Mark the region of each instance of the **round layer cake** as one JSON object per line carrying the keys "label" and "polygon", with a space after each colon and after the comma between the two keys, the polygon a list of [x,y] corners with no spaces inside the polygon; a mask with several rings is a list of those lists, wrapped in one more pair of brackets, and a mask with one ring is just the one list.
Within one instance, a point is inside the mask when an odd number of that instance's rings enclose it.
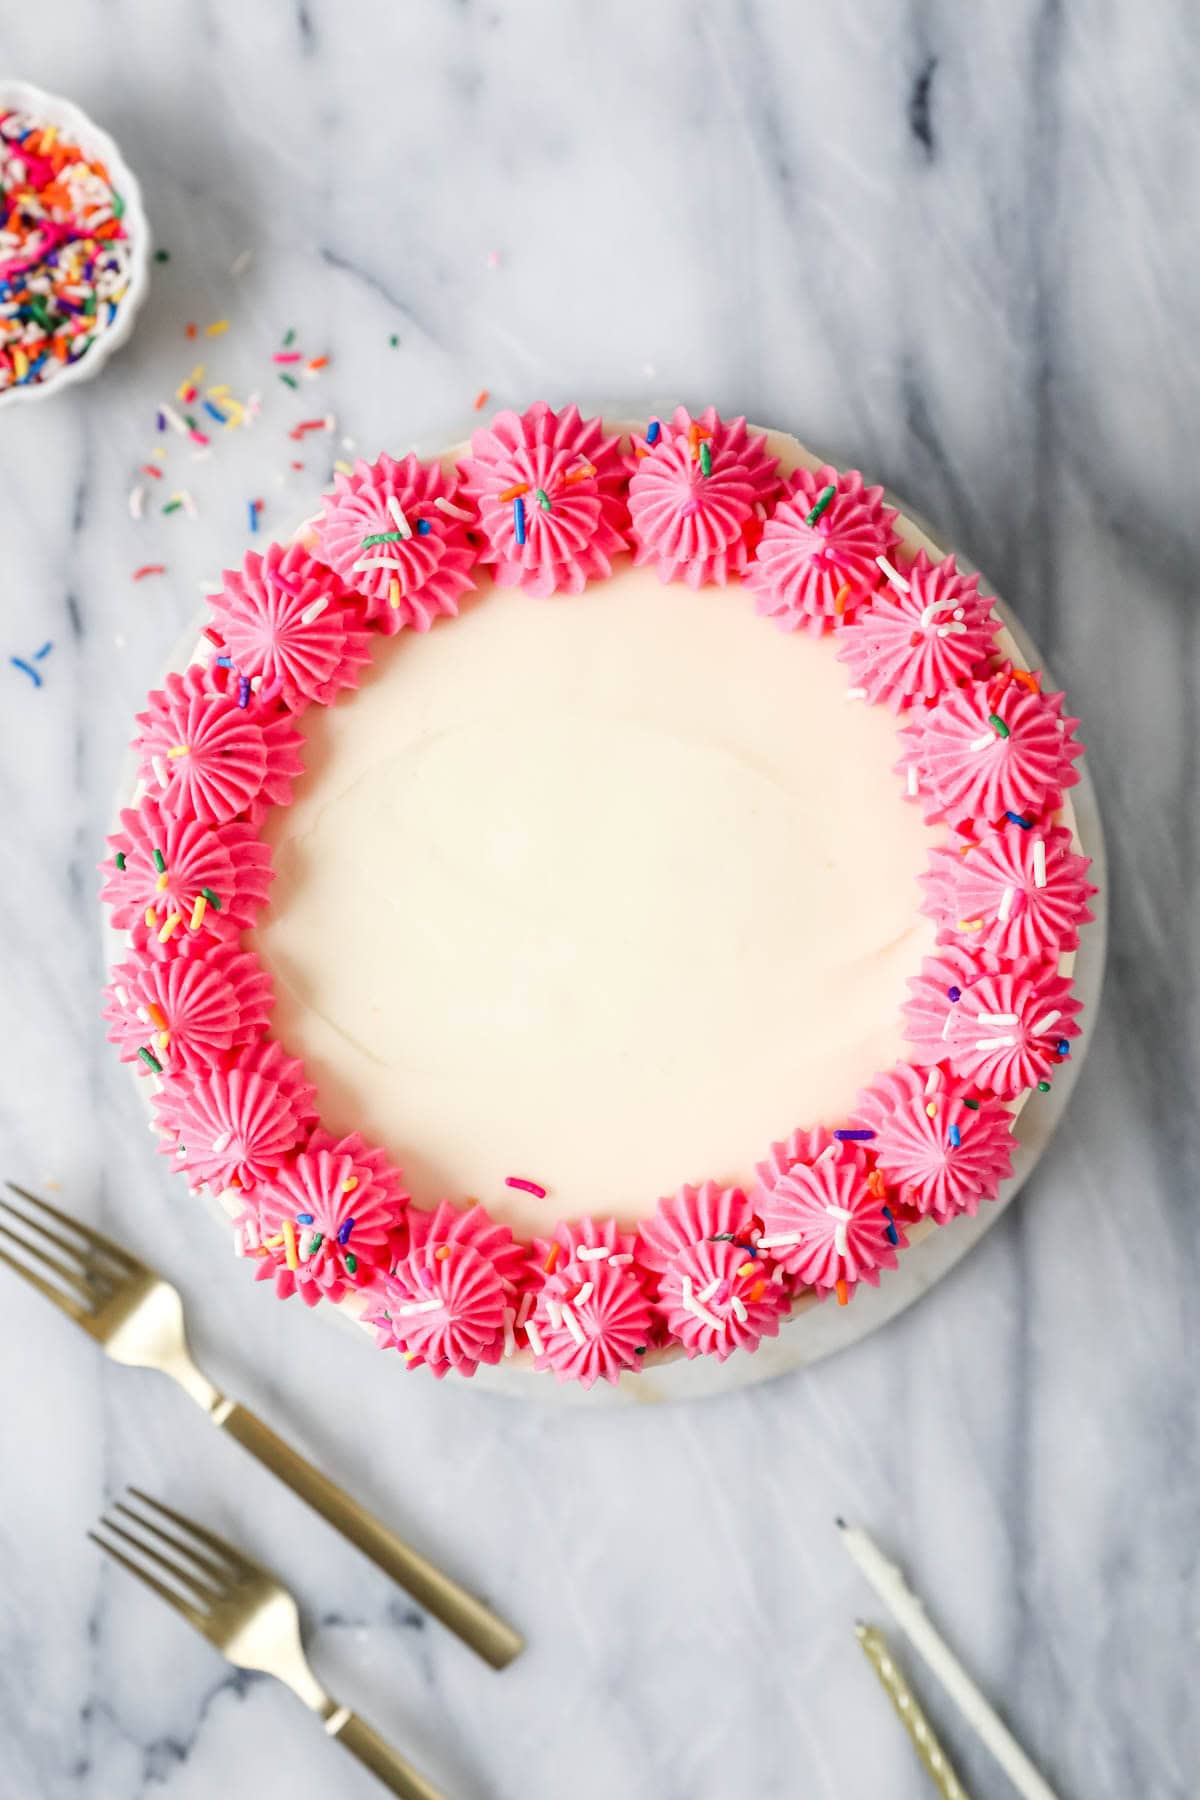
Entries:
{"label": "round layer cake", "polygon": [[106,858],[104,896],[129,945],[107,991],[110,1037],[149,1082],[163,1151],[227,1207],[238,1253],[278,1294],[345,1306],[408,1366],[466,1373],[505,1357],[589,1386],[665,1357],[748,1352],[816,1297],[849,1304],[858,1282],[878,1282],[914,1235],[993,1199],[1011,1164],[1013,1122],[1029,1090],[1050,1083],[1079,1028],[1069,973],[1092,891],[1065,791],[1077,780],[1075,722],[1016,656],[986,595],[857,473],[823,466],[792,439],[705,411],[619,427],[539,404],[497,418],[444,458],[358,462],[299,536],[227,572],[194,659],[150,697],[135,743],[142,777]]}

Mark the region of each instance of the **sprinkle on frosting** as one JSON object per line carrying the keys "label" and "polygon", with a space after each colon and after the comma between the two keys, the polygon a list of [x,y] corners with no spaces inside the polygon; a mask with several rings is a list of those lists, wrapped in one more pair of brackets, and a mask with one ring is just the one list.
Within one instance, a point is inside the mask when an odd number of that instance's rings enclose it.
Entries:
{"label": "sprinkle on frosting", "polygon": [[290,801],[292,780],[304,771],[298,752],[302,740],[287,719],[244,707],[216,685],[216,672],[194,663],[185,673],[168,675],[163,689],[150,694],[148,709],[137,717],[140,733],[134,744],[140,755],[142,777],[160,800],[165,811],[212,825],[225,824],[242,815],[258,825],[270,805],[285,805]]}
{"label": "sprinkle on frosting", "polygon": [[1049,964],[1001,974],[983,971],[962,954],[951,949],[925,962],[919,975],[909,981],[911,998],[904,1008],[907,1033],[921,1060],[945,1060],[958,1079],[992,1091],[1001,1099],[1012,1099],[1048,1077],[1069,1050],[1069,1039],[1077,1034],[1080,1003],[1072,993],[1070,983]]}
{"label": "sprinkle on frosting", "polygon": [[139,1053],[148,1045],[162,1069],[206,1070],[236,1046],[257,1040],[266,1031],[272,1002],[270,979],[254,956],[225,945],[208,945],[202,955],[192,934],[186,934],[177,953],[151,939],[128,960],[114,967],[105,993],[109,1040],[118,1046],[122,1060],[149,1066]]}
{"label": "sprinkle on frosting", "polygon": [[840,472],[827,464],[814,472],[802,468],[789,478],[784,497],[764,526],[762,536],[745,576],[745,584],[754,592],[757,610],[785,630],[806,629],[815,636],[852,617],[875,592],[881,579],[876,557],[892,551],[899,541],[894,525],[897,513],[883,504],[883,488],[865,487],[859,471]]}
{"label": "sprinkle on frosting", "polygon": [[534,1360],[537,1369],[553,1369],[559,1381],[575,1380],[587,1389],[599,1378],[615,1383],[623,1370],[637,1368],[639,1355],[651,1340],[651,1308],[632,1269],[603,1258],[581,1268],[574,1264],[548,1277],[539,1294],[533,1315],[534,1331],[528,1334],[531,1346],[537,1341]]}
{"label": "sprinkle on frosting", "polygon": [[993,653],[999,625],[988,598],[978,594],[979,576],[961,576],[952,555],[932,564],[922,549],[908,571],[905,591],[888,585],[876,592],[867,607],[845,628],[838,658],[848,665],[851,681],[865,689],[868,699],[900,711],[919,701],[935,700],[944,690],[981,673]]}
{"label": "sprinkle on frosting", "polygon": [[895,1235],[903,1246],[904,1234],[884,1212],[884,1203],[873,1189],[863,1153],[851,1144],[809,1166],[798,1165],[778,1182],[765,1200],[763,1241],[781,1267],[822,1294],[837,1290],[840,1297],[864,1279],[877,1286],[880,1268],[896,1266]]}
{"label": "sprinkle on frosting", "polygon": [[180,1072],[168,1080],[153,1100],[162,1137],[161,1153],[173,1156],[193,1187],[207,1185],[215,1192],[231,1187],[250,1189],[272,1177],[315,1121],[314,1093],[299,1062],[286,1056],[278,1044],[270,1041],[243,1052],[230,1071]]}
{"label": "sprinkle on frosting", "polygon": [[[138,807],[121,811],[119,829],[109,840],[110,858],[100,866],[106,878],[101,891],[115,928],[131,931],[139,943],[152,933],[164,942],[179,929],[194,929],[209,937],[230,938],[253,923],[257,910],[264,904],[272,876],[269,853],[250,826],[236,822],[212,829],[193,819],[167,814],[156,799],[147,795]],[[206,908],[194,928],[191,924],[198,896],[206,896]],[[124,865],[117,867],[115,856],[124,856]],[[178,923],[163,937],[172,918]]]}
{"label": "sprinkle on frosting", "polygon": [[929,870],[921,877],[926,893],[922,910],[938,922],[940,943],[961,943],[966,933],[973,935],[972,952],[990,966],[998,967],[1013,960],[1055,957],[1078,947],[1080,925],[1092,919],[1086,902],[1097,890],[1088,880],[1089,859],[1073,850],[1071,835],[1065,828],[1041,824],[1026,830],[1009,821],[962,849],[938,847],[932,851]]}
{"label": "sprinkle on frosting", "polygon": [[605,438],[600,419],[583,420],[574,405],[556,413],[539,401],[522,414],[500,411],[488,427],[475,431],[461,469],[465,494],[475,502],[485,543],[481,560],[492,565],[497,586],[521,588],[538,597],[581,592],[587,581],[609,576],[613,557],[627,548],[624,468],[616,437]]}
{"label": "sprinkle on frosting", "polygon": [[[293,1155],[257,1194],[251,1215],[240,1222],[245,1248],[257,1257],[256,1280],[272,1280],[281,1298],[298,1292],[309,1306],[321,1299],[337,1302],[351,1289],[367,1287],[389,1266],[402,1211],[383,1185],[377,1185],[367,1167],[346,1154],[329,1149],[309,1150]],[[290,1257],[285,1222],[292,1228],[295,1255]],[[246,1228],[255,1228],[253,1242]]]}
{"label": "sprinkle on frosting", "polygon": [[410,1249],[376,1285],[377,1299],[365,1317],[375,1328],[379,1345],[400,1349],[409,1368],[425,1364],[438,1379],[453,1369],[461,1375],[471,1375],[480,1363],[498,1363],[505,1348],[505,1319],[514,1313],[515,1284],[523,1254],[507,1229],[492,1222],[478,1204],[462,1210],[445,1201],[432,1213],[409,1209]]}
{"label": "sprinkle on frosting", "polygon": [[663,1274],[682,1252],[711,1238],[726,1237],[749,1242],[754,1222],[754,1211],[745,1193],[739,1188],[722,1186],[714,1182],[707,1182],[699,1187],[685,1186],[675,1194],[661,1199],[654,1215],[643,1222],[638,1230],[636,1253],[638,1263],[648,1270]]}
{"label": "sprinkle on frosting", "polygon": [[405,626],[425,631],[440,617],[456,616],[461,596],[475,587],[470,571],[476,558],[463,521],[457,479],[436,462],[423,463],[411,453],[399,462],[384,454],[372,465],[359,459],[349,473],[339,472],[318,527],[318,557],[364,600],[366,617],[390,636]]}
{"label": "sprinkle on frosting", "polygon": [[312,703],[329,704],[340,690],[353,688],[370,654],[368,637],[359,622],[358,608],[347,604],[349,593],[332,569],[316,561],[304,545],[271,543],[264,555],[248,552],[240,570],[225,571],[220,592],[209,599],[213,619],[233,668],[242,676],[258,680],[292,712]]}
{"label": "sprinkle on frosting", "polygon": [[981,1201],[995,1199],[1001,1182],[1012,1174],[1012,1117],[999,1102],[986,1096],[967,1105],[970,1096],[959,1084],[942,1081],[930,1093],[927,1072],[902,1064],[877,1080],[859,1095],[853,1118],[870,1126],[874,1134],[872,1145],[877,1167],[888,1188],[895,1189],[900,1203],[941,1221],[960,1213],[975,1214]]}
{"label": "sprinkle on frosting", "polygon": [[663,582],[682,580],[695,589],[709,583],[723,584],[744,572],[762,529],[762,514],[779,493],[778,459],[768,454],[766,437],[749,432],[744,418],[723,421],[711,406],[695,419],[680,406],[652,446],[645,438],[634,437],[636,463],[628,493],[637,564],[654,563]]}
{"label": "sprinkle on frosting", "polygon": [[684,1345],[689,1358],[704,1354],[724,1361],[735,1349],[754,1350],[764,1336],[775,1336],[792,1302],[789,1289],[772,1278],[775,1266],[766,1258],[749,1259],[744,1246],[722,1239],[702,1240],[680,1250],[662,1276],[659,1301],[669,1335]]}
{"label": "sprinkle on frosting", "polygon": [[1064,789],[1080,779],[1073,762],[1083,751],[1073,735],[1078,720],[1062,718],[1062,695],[1035,692],[1011,680],[999,694],[992,682],[974,681],[946,692],[934,706],[900,730],[905,749],[900,771],[914,770],[925,817],[932,822],[998,824],[1009,811],[1024,814],[1055,810],[1061,802]]}

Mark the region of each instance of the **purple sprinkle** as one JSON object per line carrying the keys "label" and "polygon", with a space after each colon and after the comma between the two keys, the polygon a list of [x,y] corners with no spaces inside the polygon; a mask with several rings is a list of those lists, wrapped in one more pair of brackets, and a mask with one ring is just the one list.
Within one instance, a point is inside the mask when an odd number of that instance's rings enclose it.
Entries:
{"label": "purple sprinkle", "polygon": [[957,1003],[961,998],[961,989],[956,986],[952,986],[947,989],[947,996],[952,1003]]}
{"label": "purple sprinkle", "polygon": [[337,1240],[338,1244],[343,1246],[348,1243],[351,1234],[354,1228],[355,1222],[354,1218],[349,1218],[342,1224],[337,1233]]}
{"label": "purple sprinkle", "polygon": [[244,709],[248,706],[251,689],[249,677],[244,675],[239,678],[238,686],[237,703],[240,708]]}
{"label": "purple sprinkle", "polygon": [[874,1131],[869,1129],[841,1129],[833,1131],[833,1137],[839,1141],[866,1141],[871,1139],[876,1135]]}

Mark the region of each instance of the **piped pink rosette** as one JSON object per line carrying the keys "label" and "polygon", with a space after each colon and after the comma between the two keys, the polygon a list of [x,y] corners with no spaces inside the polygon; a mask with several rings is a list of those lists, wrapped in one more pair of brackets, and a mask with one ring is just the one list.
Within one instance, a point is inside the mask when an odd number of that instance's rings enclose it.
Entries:
{"label": "piped pink rosette", "polygon": [[539,401],[522,415],[506,410],[472,435],[470,453],[461,466],[465,494],[475,503],[485,543],[482,560],[492,565],[497,586],[520,588],[537,597],[581,592],[588,581],[611,575],[613,557],[628,548],[626,532],[625,472],[616,437],[605,438],[600,419],[583,420],[574,405],[556,413]]}
{"label": "piped pink rosette", "polygon": [[147,710],[136,717],[140,730],[133,746],[140,758],[140,773],[166,812],[210,825],[223,825],[242,815],[256,826],[271,806],[289,804],[293,780],[304,771],[299,752],[302,739],[286,716],[261,706],[241,707],[236,697],[218,685],[219,672],[194,663],[182,674],[168,674],[163,689],[150,693]]}
{"label": "piped pink rosette", "polygon": [[167,1072],[184,1069],[200,1072],[220,1063],[236,1045],[246,1045],[262,1036],[267,1028],[272,1002],[271,982],[255,957],[227,945],[208,945],[202,953],[190,934],[174,955],[151,938],[150,945],[112,970],[103,1017],[109,1026],[108,1037],[117,1046],[122,1060],[138,1064],[139,1072],[148,1073],[156,1063]]}
{"label": "piped pink rosette", "polygon": [[756,609],[785,630],[805,629],[815,636],[852,617],[870,598],[882,579],[878,556],[891,556],[900,539],[895,529],[896,511],[884,505],[882,487],[866,487],[858,470],[842,472],[826,464],[817,470],[799,469],[788,479],[784,498],[764,524],[763,534],[743,579],[755,596]]}
{"label": "piped pink rosette", "polygon": [[536,1306],[523,1327],[538,1370],[552,1369],[560,1381],[575,1380],[587,1389],[599,1378],[615,1384],[622,1371],[635,1368],[651,1341],[652,1322],[650,1305],[633,1268],[616,1264],[609,1258],[584,1265],[574,1262],[547,1276],[537,1295]]}
{"label": "piped pink rosette", "polygon": [[835,1291],[843,1304],[861,1279],[877,1286],[881,1268],[896,1267],[896,1250],[907,1242],[902,1227],[887,1211],[870,1177],[866,1158],[853,1143],[829,1150],[810,1167],[799,1163],[764,1196],[761,1247],[798,1281],[823,1295]]}
{"label": "piped pink rosette", "polygon": [[959,574],[953,555],[931,564],[923,550],[897,580],[891,577],[845,630],[837,657],[848,666],[852,684],[861,689],[867,700],[900,711],[918,702],[934,700],[945,690],[982,673],[994,652],[999,623],[989,598],[979,595],[979,577]]}
{"label": "piped pink rosette", "polygon": [[756,1225],[754,1209],[743,1190],[709,1181],[699,1186],[684,1186],[674,1194],[660,1199],[654,1214],[640,1224],[636,1244],[636,1260],[641,1267],[660,1277],[683,1252],[711,1239],[728,1238],[748,1245]]}
{"label": "piped pink rosette", "polygon": [[339,1138],[319,1125],[312,1132],[304,1148],[311,1152],[326,1150],[351,1158],[356,1167],[367,1171],[375,1188],[383,1193],[390,1204],[394,1220],[390,1242],[393,1257],[406,1253],[408,1245],[407,1214],[410,1202],[402,1173],[380,1147],[371,1145],[357,1132]]}
{"label": "piped pink rosette", "polygon": [[179,931],[193,931],[205,937],[227,940],[251,925],[266,899],[272,875],[269,852],[250,825],[236,821],[212,829],[194,818],[166,813],[156,798],[147,795],[138,807],[121,811],[118,831],[108,838],[110,856],[100,867],[105,877],[100,898],[109,906],[114,929],[131,931],[136,942],[144,942],[148,934],[165,943]]}
{"label": "piped pink rosette", "polygon": [[463,504],[457,479],[436,462],[423,462],[411,453],[399,462],[384,454],[372,465],[359,459],[350,474],[338,473],[317,529],[317,556],[363,599],[366,617],[390,636],[405,626],[424,632],[439,618],[456,616],[461,597],[476,586],[470,573],[476,558],[466,530],[471,521],[470,509]]}
{"label": "piped pink rosette", "polygon": [[755,1210],[762,1217],[767,1194],[798,1165],[811,1166],[832,1147],[835,1141],[829,1129],[818,1127],[796,1130],[785,1140],[772,1144],[766,1158],[756,1164],[757,1182],[750,1197]]}
{"label": "piped pink rosette", "polygon": [[351,1291],[368,1288],[391,1263],[393,1246],[403,1214],[393,1195],[374,1181],[370,1169],[349,1155],[330,1149],[309,1149],[289,1158],[253,1196],[254,1206],[236,1222],[242,1253],[256,1258],[255,1279],[273,1281],[276,1293],[283,1299],[297,1293],[310,1307],[323,1298],[335,1304]]}
{"label": "piped pink rosette", "polygon": [[946,1080],[937,1069],[926,1071],[901,1064],[859,1094],[851,1124],[872,1131],[871,1148],[879,1174],[903,1206],[941,1221],[963,1213],[974,1215],[981,1201],[996,1199],[1001,1182],[1012,1174],[1012,1116],[995,1098],[973,1098],[960,1084]]}
{"label": "piped pink rosette", "polygon": [[733,1241],[703,1239],[679,1251],[662,1274],[658,1304],[670,1336],[683,1345],[689,1358],[707,1354],[723,1362],[735,1349],[754,1350],[764,1336],[775,1336],[792,1303],[789,1288],[778,1279],[773,1263],[766,1257],[748,1254],[746,1247]]}
{"label": "piped pink rosette", "polygon": [[1011,821],[961,849],[935,847],[928,869],[921,878],[926,890],[922,911],[937,921],[940,942],[970,944],[975,955],[990,968],[1016,961],[1052,959],[1079,946],[1079,926],[1093,918],[1086,902],[1097,891],[1087,878],[1091,860],[1073,850],[1070,831],[1032,820],[1027,829]]}
{"label": "piped pink rosette", "polygon": [[369,639],[346,587],[331,568],[316,561],[305,545],[272,543],[264,554],[248,553],[240,569],[224,571],[221,591],[210,597],[210,610],[225,653],[231,660],[235,676],[259,684],[257,698],[278,700],[294,713],[311,703],[330,704],[340,690],[353,689],[370,656]]}
{"label": "piped pink rosette", "polygon": [[985,972],[963,955],[952,952],[926,960],[919,975],[909,980],[910,997],[904,1008],[907,1035],[922,1063],[946,1062],[955,1077],[1010,1100],[1049,1078],[1069,1053],[1071,1038],[1078,1034],[1079,1004],[1067,979],[1059,975],[1052,964],[1021,966],[1011,973]]}
{"label": "piped pink rosette", "polygon": [[899,768],[910,776],[928,822],[998,824],[1009,812],[1023,817],[1056,810],[1066,789],[1080,779],[1073,763],[1083,750],[1073,736],[1077,720],[1062,717],[1062,695],[1041,693],[1011,681],[998,692],[999,683],[976,681],[947,691],[933,706],[900,731],[905,750]]}
{"label": "piped pink rosette", "polygon": [[443,1201],[433,1213],[409,1208],[410,1249],[376,1285],[377,1299],[365,1316],[376,1331],[379,1346],[399,1349],[409,1367],[425,1364],[439,1380],[452,1369],[461,1375],[472,1375],[480,1363],[496,1364],[513,1338],[513,1299],[525,1254],[506,1228],[495,1223],[478,1204],[461,1209]]}
{"label": "piped pink rosette", "polygon": [[652,440],[650,432],[633,438],[635,466],[628,490],[636,564],[654,564],[662,581],[682,580],[693,589],[709,583],[726,584],[731,576],[743,574],[761,533],[763,518],[779,492],[778,459],[768,454],[766,435],[749,433],[743,416],[726,422],[710,407],[695,419],[681,406]]}
{"label": "piped pink rosette", "polygon": [[153,1100],[162,1140],[161,1153],[173,1156],[194,1189],[204,1185],[216,1192],[232,1187],[249,1190],[272,1177],[316,1122],[315,1093],[299,1061],[287,1056],[278,1043],[270,1039],[244,1050],[230,1069],[205,1073],[181,1072],[168,1079]]}

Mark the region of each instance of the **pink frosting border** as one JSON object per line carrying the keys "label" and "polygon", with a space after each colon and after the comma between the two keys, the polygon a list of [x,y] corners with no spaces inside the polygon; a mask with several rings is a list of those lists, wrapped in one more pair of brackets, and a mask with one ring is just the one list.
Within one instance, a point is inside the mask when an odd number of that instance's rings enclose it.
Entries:
{"label": "pink frosting border", "polygon": [[[413,1207],[385,1152],[354,1137],[338,1145],[321,1129],[303,1069],[266,1032],[270,979],[239,939],[268,895],[269,855],[256,835],[268,806],[289,804],[296,715],[354,689],[374,631],[425,629],[453,605],[412,613],[338,586],[318,543],[310,558],[317,599],[323,574],[340,616],[323,627],[335,637],[358,602],[353,652],[313,680],[263,681],[262,663],[242,672],[227,653],[152,693],[137,745],[152,793],[166,786],[162,760],[193,695],[230,708],[229,739],[258,758],[240,785],[226,781],[126,809],[103,864],[103,898],[130,942],[106,993],[119,1052],[153,1077],[159,1131],[190,1182],[246,1190],[234,1247],[282,1297],[363,1297],[380,1346],[402,1348],[404,1364],[464,1374],[522,1350],[557,1380],[616,1380],[663,1346],[721,1359],[774,1333],[801,1291],[848,1302],[859,1279],[877,1282],[919,1216],[940,1222],[993,1196],[1006,1171],[1006,1107],[1068,1055],[1079,1006],[1058,968],[1088,917],[1087,860],[1068,849],[1057,812],[1079,751],[1059,694],[1043,694],[1036,673],[987,657],[926,659],[920,697],[898,726],[906,798],[963,835],[963,848],[932,848],[925,909],[1024,882],[1031,917],[1048,879],[1036,929],[950,932],[910,982],[908,1062],[879,1073],[841,1128],[802,1127],[769,1148],[748,1191],[710,1181],[666,1197],[635,1233],[606,1218],[560,1221],[549,1238],[522,1245],[477,1202]],[[744,420],[680,411],[630,436],[628,452],[595,421],[539,403],[477,435],[452,502],[437,459],[382,465],[444,500],[437,526],[455,531],[459,586],[482,564],[538,593],[579,589],[609,573],[633,506],[635,556],[690,584],[736,576],[765,612],[741,535],[735,557],[699,528],[680,529],[665,501],[709,466],[758,501],[743,508],[757,537],[820,481],[872,500],[892,546],[891,518],[857,471],[803,470],[783,484]],[[480,502],[529,454],[595,469],[569,498],[597,539],[555,543],[552,577],[500,541]],[[930,565],[924,553],[905,569],[891,564],[837,623],[844,658],[869,703],[898,705],[894,655],[873,679],[874,599],[901,619],[910,575],[932,584],[945,577],[973,608],[981,656],[999,622],[948,557]],[[197,990],[191,972],[203,958],[212,969],[196,1046],[179,1058],[158,1057],[147,1002]],[[333,1257],[295,1270],[281,1228],[302,1193],[313,1215],[334,1170]],[[278,636],[280,605],[265,583],[240,583],[237,597],[245,641],[258,645]],[[643,532],[638,494],[663,467],[656,542]],[[354,1216],[344,1183],[362,1187],[361,1257],[335,1241]],[[229,593],[214,597],[207,636],[221,650]],[[374,468],[358,464],[353,492],[369,491]],[[1049,877],[1033,844],[1051,845]],[[967,1125],[990,1135],[972,1151]],[[270,545],[274,568],[289,551]]]}

